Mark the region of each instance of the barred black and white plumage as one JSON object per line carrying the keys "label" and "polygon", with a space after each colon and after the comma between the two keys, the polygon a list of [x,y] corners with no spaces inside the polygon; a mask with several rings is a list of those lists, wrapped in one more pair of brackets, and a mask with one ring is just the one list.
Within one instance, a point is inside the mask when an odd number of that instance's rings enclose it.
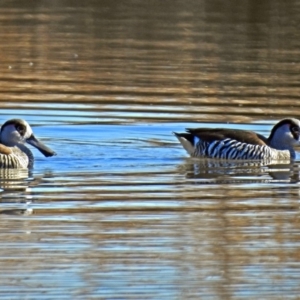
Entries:
{"label": "barred black and white plumage", "polygon": [[205,157],[225,159],[262,159],[266,157],[270,157],[274,156],[273,152],[271,148],[267,146],[253,145],[239,142],[235,140],[229,139],[223,140],[217,140],[210,143],[205,142],[201,144],[201,142],[196,145],[195,150],[192,156],[197,157]]}
{"label": "barred black and white plumage", "polygon": [[194,157],[202,157],[224,159],[265,160],[265,159],[280,160],[294,159],[295,155],[294,146],[299,145],[300,127],[300,121],[293,118],[282,120],[275,125],[272,130],[268,139],[263,136],[254,132],[241,130],[217,128],[218,129],[206,128],[187,129],[187,133],[174,133],[180,142],[190,155]]}
{"label": "barred black and white plumage", "polygon": [[[23,166],[24,165],[16,155],[8,155],[0,154],[0,168],[22,168]],[[28,158],[27,160],[27,166],[28,164]]]}
{"label": "barred black and white plumage", "polygon": [[30,126],[26,121],[19,119],[13,119],[4,123],[1,128],[0,133],[0,168],[32,168],[34,159],[33,155],[29,148],[25,147],[25,142],[35,147],[42,153],[46,156],[52,156],[56,153],[46,146],[35,137]]}

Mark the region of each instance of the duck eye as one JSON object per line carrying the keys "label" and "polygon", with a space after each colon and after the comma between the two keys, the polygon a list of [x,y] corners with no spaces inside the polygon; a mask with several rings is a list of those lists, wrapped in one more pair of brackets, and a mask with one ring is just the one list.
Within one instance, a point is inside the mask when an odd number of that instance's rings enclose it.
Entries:
{"label": "duck eye", "polygon": [[294,132],[299,132],[299,127],[297,126],[293,126],[292,128],[291,126],[291,131]]}
{"label": "duck eye", "polygon": [[26,129],[24,125],[20,124],[16,124],[15,129],[16,127],[16,130],[21,134],[19,135],[24,136]]}

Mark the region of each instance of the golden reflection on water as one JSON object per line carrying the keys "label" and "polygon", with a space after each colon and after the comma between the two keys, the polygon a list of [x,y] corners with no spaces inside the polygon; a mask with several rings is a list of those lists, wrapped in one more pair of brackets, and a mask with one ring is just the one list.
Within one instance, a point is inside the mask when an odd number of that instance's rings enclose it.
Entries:
{"label": "golden reflection on water", "polygon": [[[292,295],[297,293],[299,276],[297,272],[298,248],[293,246],[299,239],[299,221],[297,209],[251,210],[219,209],[211,211],[180,211],[176,212],[164,211],[152,212],[142,211],[118,212],[114,211],[91,214],[79,214],[69,220],[69,214],[59,215],[52,220],[53,216],[45,215],[17,220],[7,220],[3,226],[2,238],[6,243],[0,248],[1,264],[3,266],[2,283],[8,287],[14,284],[12,277],[16,266],[22,264],[17,274],[17,279],[26,276],[38,276],[43,283],[43,290],[48,290],[53,284],[53,277],[71,273],[71,282],[63,289],[74,295],[84,293],[102,295],[134,295],[138,292],[141,297],[158,297],[161,293],[168,298],[174,294],[182,294],[186,296],[213,295],[218,298],[233,295],[239,299],[240,288],[252,291],[254,297],[260,297],[256,287],[264,284],[263,296],[274,295],[274,285],[283,285],[289,288]],[[38,292],[38,282],[22,280],[21,283],[25,292],[29,287]],[[27,244],[24,250],[31,259],[27,263],[17,246]],[[67,284],[65,278],[61,283],[55,282],[59,291]],[[95,286],[100,286],[99,290],[95,292]],[[72,280],[78,282],[77,288]]]}
{"label": "golden reflection on water", "polygon": [[[1,75],[0,79],[3,108],[17,109],[25,102],[38,104],[36,109],[40,109],[39,103],[68,103],[69,115],[75,114],[74,103],[91,104],[82,110],[97,113],[101,119],[108,119],[107,114],[112,114],[118,122],[192,121],[213,122],[249,122],[255,120],[278,119],[291,115],[299,118],[298,83],[299,75],[297,32],[286,24],[286,28],[294,33],[293,39],[285,38],[284,28],[278,28],[276,18],[272,18],[268,12],[252,4],[255,11],[255,21],[243,22],[243,18],[248,19],[248,12],[240,7],[221,12],[219,7],[206,1],[195,2],[191,5],[176,3],[172,14],[168,3],[160,3],[154,7],[146,2],[143,6],[121,5],[113,9],[109,3],[90,3],[82,7],[67,6],[67,2],[51,6],[34,4],[19,8],[8,1],[0,9],[3,13],[1,17],[6,26],[2,36],[6,43],[0,49]],[[52,107],[52,115],[60,109]],[[265,44],[270,38],[272,42],[269,46]],[[276,1],[276,7],[283,5]],[[125,114],[118,114],[120,110]],[[195,4],[196,9],[191,11]],[[196,18],[195,11],[199,14]]]}

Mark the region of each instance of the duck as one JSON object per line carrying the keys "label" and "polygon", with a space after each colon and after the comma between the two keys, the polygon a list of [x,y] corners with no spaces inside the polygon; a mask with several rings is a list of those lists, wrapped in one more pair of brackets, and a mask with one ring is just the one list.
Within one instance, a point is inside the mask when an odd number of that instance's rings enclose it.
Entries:
{"label": "duck", "polygon": [[198,157],[222,159],[233,160],[295,160],[296,154],[294,147],[300,145],[299,137],[300,135],[300,121],[295,118],[285,118],[274,125],[268,138],[260,134],[250,131],[239,129],[213,128],[187,128],[185,133],[178,133],[174,132],[174,134],[186,151],[193,157]]}
{"label": "duck", "polygon": [[36,148],[46,157],[50,157],[56,155],[56,153],[36,138],[29,124],[25,120],[21,119],[12,119],[7,121],[1,126],[0,133],[0,168],[11,168],[15,169],[20,168],[32,168],[34,161],[34,157],[31,151],[25,144],[26,143],[30,144]]}

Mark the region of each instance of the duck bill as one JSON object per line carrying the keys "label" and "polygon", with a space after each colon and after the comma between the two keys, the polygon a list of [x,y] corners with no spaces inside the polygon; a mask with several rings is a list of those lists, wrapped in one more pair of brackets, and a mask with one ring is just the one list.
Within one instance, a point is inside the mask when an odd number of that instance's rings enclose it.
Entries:
{"label": "duck bill", "polygon": [[38,149],[44,156],[49,157],[55,155],[56,155],[56,153],[48,147],[45,145],[40,141],[32,134],[27,140],[26,138],[26,142],[31,145]]}

